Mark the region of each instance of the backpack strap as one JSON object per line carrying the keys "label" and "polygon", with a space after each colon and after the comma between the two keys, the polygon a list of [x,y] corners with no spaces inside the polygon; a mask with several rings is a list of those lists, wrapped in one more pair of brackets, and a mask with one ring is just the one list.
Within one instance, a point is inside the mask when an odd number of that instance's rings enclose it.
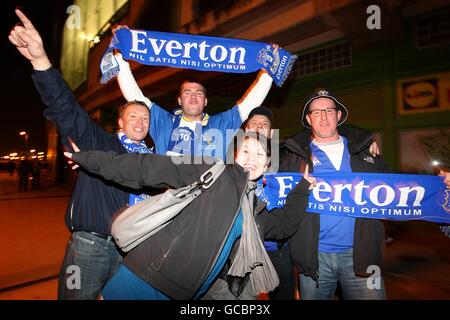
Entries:
{"label": "backpack strap", "polygon": [[205,190],[209,188],[217,179],[225,169],[225,165],[222,160],[219,160],[211,168],[201,175],[200,180],[200,184],[201,188]]}

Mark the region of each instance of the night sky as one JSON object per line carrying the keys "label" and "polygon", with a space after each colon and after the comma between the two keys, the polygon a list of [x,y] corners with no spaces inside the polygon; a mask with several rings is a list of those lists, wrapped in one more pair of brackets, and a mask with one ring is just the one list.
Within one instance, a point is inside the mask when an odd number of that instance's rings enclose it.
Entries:
{"label": "night sky", "polygon": [[53,63],[57,65],[59,58],[61,30],[66,16],[66,8],[72,1],[40,0],[27,0],[21,1],[8,0],[0,2],[0,11],[2,16],[1,29],[1,62],[0,69],[4,77],[0,84],[2,101],[0,105],[0,157],[14,151],[18,152],[24,149],[24,138],[18,135],[20,131],[26,131],[30,134],[28,146],[39,151],[46,151],[46,120],[42,114],[44,107],[31,79],[32,67],[28,60],[22,56],[8,40],[8,35],[11,29],[19,20],[15,14],[14,9],[19,6],[32,22],[41,35],[48,55]]}

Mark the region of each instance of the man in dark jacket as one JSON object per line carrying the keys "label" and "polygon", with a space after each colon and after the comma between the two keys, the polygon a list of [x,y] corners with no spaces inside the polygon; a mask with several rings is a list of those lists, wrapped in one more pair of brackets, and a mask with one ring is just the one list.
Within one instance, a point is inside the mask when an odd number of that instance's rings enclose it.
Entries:
{"label": "man in dark jacket", "polygon": [[[58,288],[58,299],[96,299],[103,286],[119,265],[122,259],[121,255],[110,234],[113,213],[127,204],[134,204],[144,196],[138,191],[125,188],[83,170],[79,170],[77,180],[66,213],[66,223],[72,234],[67,246],[64,261],[61,267]],[[113,135],[108,133],[94,123],[86,112],[80,107],[58,71],[51,64],[45,52],[40,35],[32,24],[22,12],[15,10],[24,26],[15,26],[10,34],[9,39],[17,48],[19,52],[31,62],[34,70],[32,77],[44,103],[49,107],[43,113],[58,129],[64,144],[68,145],[68,138],[72,139],[82,150],[93,150],[114,151],[120,154],[131,152],[147,153],[149,151],[143,142],[149,127],[149,111],[145,104],[137,102],[128,102],[119,111],[118,123],[121,131]]]}
{"label": "man in dark jacket", "polygon": [[[300,271],[300,287],[302,299],[333,299],[338,282],[341,288],[344,299],[385,299],[384,281],[380,275],[375,287],[367,284],[373,279],[368,278],[374,270],[382,271],[385,238],[383,225],[379,220],[312,214],[307,213],[302,217],[298,231],[288,240],[293,262]],[[301,117],[302,124],[309,129],[286,141],[287,152],[280,165],[280,171],[303,172],[306,163],[315,172],[353,172],[387,172],[388,168],[381,157],[372,155],[369,151],[369,147],[374,140],[371,134],[361,129],[350,127],[339,127],[347,118],[348,112],[344,105],[327,91],[323,90],[312,95],[305,103]],[[373,276],[379,276],[378,272]]]}

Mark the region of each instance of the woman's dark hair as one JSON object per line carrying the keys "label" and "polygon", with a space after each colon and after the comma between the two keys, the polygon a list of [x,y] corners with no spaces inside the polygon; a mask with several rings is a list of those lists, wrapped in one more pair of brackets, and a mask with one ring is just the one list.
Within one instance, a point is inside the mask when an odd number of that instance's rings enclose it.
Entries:
{"label": "woman's dark hair", "polygon": [[265,151],[268,158],[272,157],[271,156],[271,142],[270,138],[268,138],[263,134],[259,132],[252,131],[248,131],[246,132],[242,130],[238,130],[235,136],[234,137],[233,143],[234,147],[234,158],[236,158],[238,152],[241,146],[244,141],[250,138],[255,139],[257,140]]}

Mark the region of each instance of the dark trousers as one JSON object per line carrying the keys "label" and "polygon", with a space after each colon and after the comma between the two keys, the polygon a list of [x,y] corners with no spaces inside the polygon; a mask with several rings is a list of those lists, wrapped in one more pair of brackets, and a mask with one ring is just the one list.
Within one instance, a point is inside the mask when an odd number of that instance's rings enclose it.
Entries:
{"label": "dark trousers", "polygon": [[294,277],[292,265],[289,253],[289,249],[287,245],[285,245],[278,250],[272,251],[268,251],[268,254],[278,274],[280,282],[279,286],[273,291],[269,293],[269,298],[272,300],[295,300],[295,277]]}
{"label": "dark trousers", "polygon": [[21,191],[27,191],[28,187],[28,174],[19,173],[19,186],[18,190]]}

